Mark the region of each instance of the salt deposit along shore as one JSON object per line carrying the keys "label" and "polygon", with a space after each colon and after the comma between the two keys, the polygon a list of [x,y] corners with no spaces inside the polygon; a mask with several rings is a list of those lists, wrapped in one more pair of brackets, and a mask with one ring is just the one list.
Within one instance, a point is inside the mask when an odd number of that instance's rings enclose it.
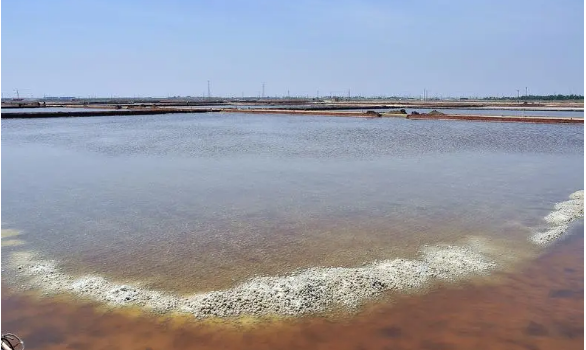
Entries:
{"label": "salt deposit along shore", "polygon": [[[283,276],[256,277],[229,289],[189,295],[178,295],[163,291],[150,290],[137,284],[131,285],[110,281],[103,277],[94,275],[75,277],[61,271],[57,262],[45,259],[37,252],[16,252],[11,255],[10,264],[23,278],[20,288],[38,290],[46,294],[68,294],[118,307],[123,306],[141,307],[159,313],[184,313],[191,314],[198,318],[213,317],[254,316],[272,315],[293,316],[318,313],[337,308],[354,308],[386,291],[406,292],[420,289],[434,282],[443,281],[451,282],[489,273],[499,267],[499,254],[495,254],[496,249],[486,240],[480,237],[471,237],[458,244],[444,244],[421,247],[418,259],[392,259],[374,262],[365,266],[352,268],[330,267],[318,267],[302,270]],[[542,245],[561,237],[568,228],[570,222],[583,216],[583,191],[578,191],[570,195],[570,200],[556,204],[555,210],[544,218],[550,226],[546,231],[536,233],[530,240],[537,244]]]}
{"label": "salt deposit along shore", "polygon": [[323,312],[336,307],[353,308],[385,291],[407,291],[421,288],[434,280],[453,281],[476,275],[487,274],[498,266],[494,260],[482,254],[477,240],[470,238],[470,244],[426,246],[421,249],[420,258],[415,260],[401,259],[386,260],[355,268],[317,267],[283,276],[267,277],[256,277],[233,288],[187,296],[181,296],[161,291],[148,290],[137,285],[118,284],[99,276],[74,277],[61,272],[56,262],[40,258],[39,254],[28,252],[16,252],[12,257],[12,262],[20,273],[27,278],[21,288],[41,290],[46,294],[57,294],[66,293],[115,306],[137,306],[161,313],[176,312],[189,313],[199,318],[212,316],[221,317],[247,315],[257,316],[268,315],[278,315],[291,316]]}
{"label": "salt deposit along shore", "polygon": [[537,232],[530,239],[536,244],[545,245],[554,241],[564,235],[568,228],[570,223],[576,219],[584,216],[584,191],[580,190],[571,194],[569,200],[558,203],[554,206],[554,211],[547,215],[544,219],[549,225],[545,230]]}

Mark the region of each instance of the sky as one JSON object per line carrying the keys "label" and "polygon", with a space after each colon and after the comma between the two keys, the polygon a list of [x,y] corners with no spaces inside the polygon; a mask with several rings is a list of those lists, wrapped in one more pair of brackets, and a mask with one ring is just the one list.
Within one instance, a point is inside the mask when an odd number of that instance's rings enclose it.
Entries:
{"label": "sky", "polygon": [[580,0],[476,0],[421,0],[407,1],[387,0],[289,1],[85,0],[3,0],[1,10],[1,89],[3,97],[14,97],[17,89],[21,97],[64,96],[90,97],[167,96],[206,96],[208,80],[212,96],[260,96],[264,82],[266,96],[322,96],[326,95],[379,96],[421,96],[425,88],[429,97],[515,96],[528,90],[529,94],[584,94],[584,2]]}

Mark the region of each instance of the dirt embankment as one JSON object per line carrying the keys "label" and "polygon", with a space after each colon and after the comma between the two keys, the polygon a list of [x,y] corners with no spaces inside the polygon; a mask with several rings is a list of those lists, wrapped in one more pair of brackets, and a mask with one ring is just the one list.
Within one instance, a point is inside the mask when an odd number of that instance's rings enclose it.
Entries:
{"label": "dirt embankment", "polygon": [[301,115],[308,115],[331,116],[354,117],[379,117],[382,115],[374,111],[359,112],[351,111],[343,111],[321,110],[305,110],[283,109],[265,109],[222,109],[223,112],[235,113],[258,114],[278,114]]}
{"label": "dirt embankment", "polygon": [[38,118],[52,118],[75,117],[87,117],[110,116],[137,115],[153,115],[166,114],[189,113],[198,113],[217,112],[221,110],[217,109],[126,109],[122,110],[96,110],[80,111],[46,112],[41,112],[5,113],[1,115],[2,119]]}

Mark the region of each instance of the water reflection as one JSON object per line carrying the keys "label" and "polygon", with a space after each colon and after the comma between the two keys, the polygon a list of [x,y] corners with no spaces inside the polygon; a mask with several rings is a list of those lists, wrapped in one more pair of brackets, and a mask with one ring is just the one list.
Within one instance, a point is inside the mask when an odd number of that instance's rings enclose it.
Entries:
{"label": "water reflection", "polygon": [[231,286],[256,274],[272,275],[312,266],[355,266],[372,260],[414,255],[423,243],[452,242],[472,234],[507,240],[514,246],[523,247],[532,227],[559,201],[583,186],[583,127],[566,125],[492,124],[435,121],[422,123],[396,119],[370,120],[319,117],[220,114],[81,118],[62,120],[7,120],[2,123],[3,141],[3,221],[12,228],[21,230],[26,249],[40,250],[50,258],[58,259],[69,273],[100,273],[122,280],[143,280],[153,287],[180,291],[209,290]]}

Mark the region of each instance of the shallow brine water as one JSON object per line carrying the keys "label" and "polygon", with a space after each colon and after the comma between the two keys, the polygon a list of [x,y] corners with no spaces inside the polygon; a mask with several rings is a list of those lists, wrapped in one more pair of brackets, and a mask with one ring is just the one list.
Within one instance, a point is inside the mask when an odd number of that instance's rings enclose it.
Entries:
{"label": "shallow brine water", "polygon": [[379,260],[400,258],[419,259],[423,245],[454,244],[472,239],[490,243],[500,267],[514,267],[516,262],[531,258],[539,249],[528,239],[535,230],[544,226],[543,217],[572,193],[583,188],[583,126],[369,119],[212,113],[156,116],[129,116],[32,120],[7,120],[2,122],[2,227],[19,231],[17,246],[3,246],[3,252],[35,251],[45,259],[55,259],[63,272],[77,276],[90,274],[125,283],[141,283],[151,289],[187,294],[229,288],[256,276],[276,276],[314,267],[359,267]]}

